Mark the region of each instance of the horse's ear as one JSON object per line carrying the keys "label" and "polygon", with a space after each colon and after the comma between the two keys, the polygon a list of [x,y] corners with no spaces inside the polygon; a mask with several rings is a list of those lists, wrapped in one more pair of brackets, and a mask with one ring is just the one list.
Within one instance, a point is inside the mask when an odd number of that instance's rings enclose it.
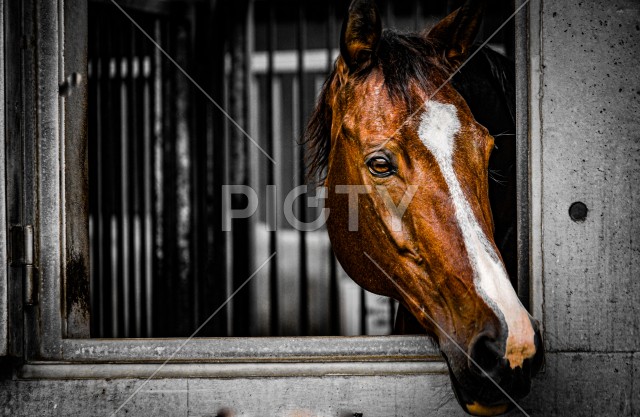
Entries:
{"label": "horse's ear", "polygon": [[426,35],[437,47],[443,49],[444,55],[454,67],[458,66],[468,57],[471,52],[471,48],[479,30],[484,12],[484,1],[480,0],[467,0],[460,8],[450,14],[435,25]]}
{"label": "horse's ear", "polygon": [[353,0],[349,8],[347,18],[344,20],[341,33],[340,51],[343,59],[351,72],[359,70],[366,67],[371,63],[376,51],[381,36],[382,28],[380,16],[374,0]]}

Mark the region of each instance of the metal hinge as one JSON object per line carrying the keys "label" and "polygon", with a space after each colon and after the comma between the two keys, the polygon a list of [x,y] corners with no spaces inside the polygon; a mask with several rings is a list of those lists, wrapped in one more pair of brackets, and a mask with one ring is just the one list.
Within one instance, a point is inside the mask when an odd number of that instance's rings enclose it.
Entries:
{"label": "metal hinge", "polygon": [[12,226],[10,237],[10,266],[16,268],[22,268],[23,272],[23,286],[24,302],[28,305],[35,305],[36,293],[34,266],[34,234],[32,225],[25,225],[23,226]]}

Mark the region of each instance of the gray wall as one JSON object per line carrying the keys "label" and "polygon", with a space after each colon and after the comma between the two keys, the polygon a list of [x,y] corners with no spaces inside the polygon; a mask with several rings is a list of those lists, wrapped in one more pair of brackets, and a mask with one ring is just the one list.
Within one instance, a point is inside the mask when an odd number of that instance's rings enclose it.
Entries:
{"label": "gray wall", "polygon": [[[640,9],[640,1],[544,1],[540,23],[532,18],[532,30],[540,30],[540,44],[532,38],[533,53],[540,51],[532,62],[532,115],[531,126],[534,209],[534,277],[542,276],[536,287],[538,314],[543,314],[548,354],[545,374],[537,381],[535,391],[526,403],[536,415],[607,416],[631,416],[640,414],[640,224],[637,219],[640,209]],[[572,222],[568,213],[571,203],[584,202],[590,211],[584,222]]]}
{"label": "gray wall", "polygon": [[[531,1],[531,68],[532,276],[533,307],[536,316],[543,319],[548,353],[545,372],[534,382],[533,392],[522,404],[533,416],[631,416],[640,414],[640,227],[635,217],[640,213],[640,10],[639,1],[544,1]],[[293,408],[286,405],[299,401],[300,409],[315,408],[318,415],[346,416],[360,411],[366,416],[464,416],[453,399],[444,371],[417,375],[290,378],[216,379],[164,379],[151,381],[128,406],[129,415],[214,415],[223,406],[247,410],[245,415],[293,415]],[[141,382],[133,379],[108,380],[44,381],[0,381],[0,413],[15,415],[109,415]],[[590,208],[586,221],[578,223],[569,219],[568,208],[578,200]]]}

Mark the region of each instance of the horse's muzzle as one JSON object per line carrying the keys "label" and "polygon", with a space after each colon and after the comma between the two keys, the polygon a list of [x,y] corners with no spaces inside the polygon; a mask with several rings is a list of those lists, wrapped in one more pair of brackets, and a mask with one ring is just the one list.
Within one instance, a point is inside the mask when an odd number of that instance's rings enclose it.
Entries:
{"label": "horse's muzzle", "polygon": [[533,356],[524,360],[521,366],[511,368],[508,361],[502,357],[503,350],[497,341],[486,335],[482,334],[475,338],[469,349],[469,357],[467,369],[461,369],[453,370],[447,355],[443,353],[449,369],[453,388],[457,399],[461,406],[471,415],[484,416],[493,416],[506,413],[514,407],[517,401],[523,398],[529,393],[531,386],[531,380],[540,370],[544,362],[544,350],[538,323],[532,319],[535,334],[534,340],[536,351]]}

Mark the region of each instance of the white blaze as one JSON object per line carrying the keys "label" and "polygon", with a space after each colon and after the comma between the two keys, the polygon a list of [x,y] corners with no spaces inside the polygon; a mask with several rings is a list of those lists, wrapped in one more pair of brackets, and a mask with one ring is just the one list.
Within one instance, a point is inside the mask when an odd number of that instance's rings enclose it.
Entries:
{"label": "white blaze", "polygon": [[474,283],[480,295],[498,316],[502,315],[506,323],[508,332],[505,358],[509,361],[512,368],[522,365],[522,361],[535,353],[534,334],[528,314],[521,304],[512,287],[505,269],[493,247],[480,226],[464,194],[453,168],[453,156],[455,149],[455,138],[461,127],[456,108],[453,104],[445,104],[432,100],[425,103],[425,111],[422,116],[418,130],[418,136],[434,157],[448,186],[455,212],[456,219],[460,228],[469,259],[474,271]]}

